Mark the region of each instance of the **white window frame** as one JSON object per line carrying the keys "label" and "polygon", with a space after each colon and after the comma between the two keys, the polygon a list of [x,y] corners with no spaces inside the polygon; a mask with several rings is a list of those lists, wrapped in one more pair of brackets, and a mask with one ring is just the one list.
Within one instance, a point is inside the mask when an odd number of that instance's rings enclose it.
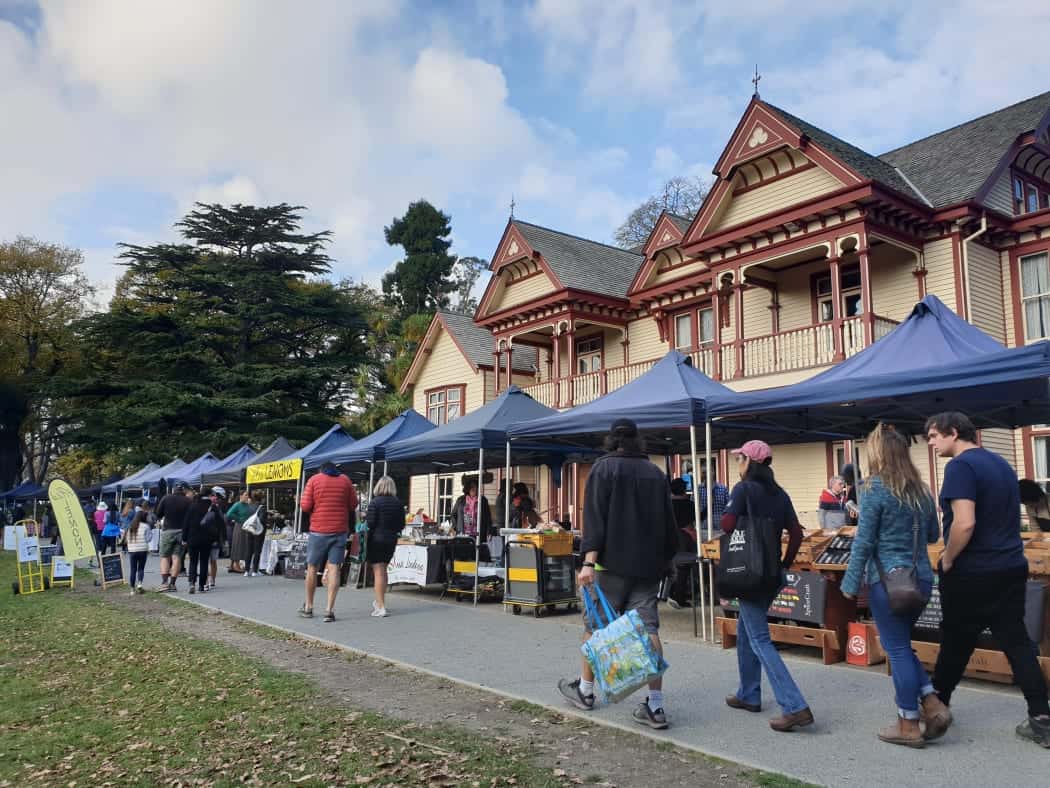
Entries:
{"label": "white window frame", "polygon": [[454,485],[455,477],[451,475],[438,476],[436,480],[436,492],[435,499],[437,503],[436,519],[439,523],[444,520],[450,518],[453,510],[455,500]]}
{"label": "white window frame", "polygon": [[[1029,326],[1027,304],[1034,301],[1040,301],[1044,299],[1050,300],[1050,250],[1044,250],[1032,254],[1021,256],[1018,262],[1018,272],[1020,280],[1018,284],[1021,300],[1021,308],[1026,342],[1036,341],[1050,337],[1050,325],[1046,326],[1044,332],[1037,336],[1032,333]],[[1024,284],[1024,266],[1026,261],[1036,259],[1041,257],[1047,270],[1048,291],[1032,294],[1026,294]]]}

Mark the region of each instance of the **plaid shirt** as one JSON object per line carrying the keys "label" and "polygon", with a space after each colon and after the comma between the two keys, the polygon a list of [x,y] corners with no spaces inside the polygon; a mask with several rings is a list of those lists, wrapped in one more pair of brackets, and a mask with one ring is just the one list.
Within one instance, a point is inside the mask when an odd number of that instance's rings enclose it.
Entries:
{"label": "plaid shirt", "polygon": [[[712,486],[713,508],[713,526],[716,530],[720,525],[721,518],[728,502],[729,492],[726,486],[717,482],[713,482]],[[702,483],[699,487],[699,496],[701,511],[701,517],[706,519],[707,515],[707,485]]]}

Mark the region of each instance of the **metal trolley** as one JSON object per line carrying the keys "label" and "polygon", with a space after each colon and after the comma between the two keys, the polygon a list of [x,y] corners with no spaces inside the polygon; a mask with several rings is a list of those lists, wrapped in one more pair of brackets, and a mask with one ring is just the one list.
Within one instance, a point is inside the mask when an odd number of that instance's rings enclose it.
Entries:
{"label": "metal trolley", "polygon": [[567,610],[572,611],[578,608],[575,567],[575,559],[571,552],[564,555],[549,555],[534,542],[511,538],[504,546],[503,562],[506,572],[504,603],[516,615],[520,615],[523,608],[532,608],[535,616],[540,617],[546,611],[554,611],[557,605],[565,604]]}

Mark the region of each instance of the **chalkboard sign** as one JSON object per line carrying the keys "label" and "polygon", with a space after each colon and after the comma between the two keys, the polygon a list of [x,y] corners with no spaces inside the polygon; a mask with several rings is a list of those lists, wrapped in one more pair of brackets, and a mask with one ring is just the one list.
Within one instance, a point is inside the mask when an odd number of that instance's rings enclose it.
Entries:
{"label": "chalkboard sign", "polygon": [[[1025,626],[1030,638],[1036,643],[1042,642],[1044,627],[1045,593],[1045,584],[1035,581],[1028,581],[1026,585],[1025,614]],[[915,624],[915,629],[930,631],[939,629],[943,616],[939,586],[939,577],[935,575],[931,597],[926,607]],[[985,630],[981,635],[990,636],[990,630]]]}
{"label": "chalkboard sign", "polygon": [[[768,617],[818,625],[823,626],[825,619],[825,605],[827,590],[827,580],[819,572],[789,572],[785,575],[787,580],[768,609]],[[724,610],[739,611],[737,600],[724,600],[720,601]]]}
{"label": "chalkboard sign", "polygon": [[285,577],[293,579],[301,579],[305,578],[307,565],[307,541],[297,541],[292,544],[288,555],[285,557],[284,566],[284,573]]}
{"label": "chalkboard sign", "polygon": [[42,566],[50,566],[52,562],[53,557],[60,554],[60,546],[59,544],[41,546],[39,550],[40,559]]}
{"label": "chalkboard sign", "polygon": [[113,553],[100,556],[100,568],[101,584],[103,588],[113,585],[125,584],[123,557],[120,553]]}

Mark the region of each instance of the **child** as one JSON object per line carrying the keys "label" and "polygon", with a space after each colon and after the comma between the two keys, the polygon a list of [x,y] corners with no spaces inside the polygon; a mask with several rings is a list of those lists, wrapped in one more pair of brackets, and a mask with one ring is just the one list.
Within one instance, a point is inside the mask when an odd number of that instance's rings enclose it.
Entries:
{"label": "child", "polygon": [[149,544],[152,528],[148,520],[149,512],[143,509],[135,513],[126,532],[126,543],[129,565],[129,580],[131,587],[131,595],[144,593],[143,581],[145,568],[149,553]]}

